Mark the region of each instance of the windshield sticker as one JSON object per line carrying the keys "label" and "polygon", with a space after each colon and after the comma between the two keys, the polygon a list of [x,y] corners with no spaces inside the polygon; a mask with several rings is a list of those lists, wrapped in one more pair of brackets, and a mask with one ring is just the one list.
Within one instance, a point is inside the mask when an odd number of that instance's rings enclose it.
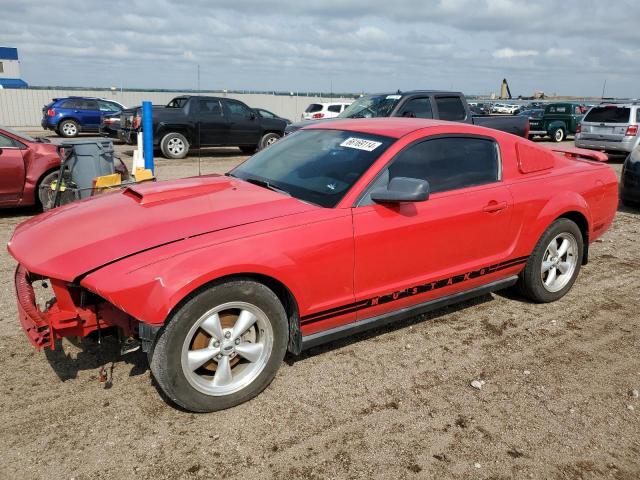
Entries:
{"label": "windshield sticker", "polygon": [[386,99],[391,100],[396,100],[401,98],[401,95],[388,95],[387,94]]}
{"label": "windshield sticker", "polygon": [[342,142],[339,146],[357,149],[371,152],[381,145],[383,143],[370,140],[352,137],[350,137]]}

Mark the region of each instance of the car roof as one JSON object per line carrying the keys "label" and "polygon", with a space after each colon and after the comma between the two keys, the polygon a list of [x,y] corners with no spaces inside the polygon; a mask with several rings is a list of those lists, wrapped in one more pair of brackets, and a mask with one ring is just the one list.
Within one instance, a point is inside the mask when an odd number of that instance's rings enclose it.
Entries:
{"label": "car roof", "polygon": [[[452,122],[437,120],[424,119],[401,117],[385,117],[381,118],[359,119],[343,119],[323,121],[302,128],[303,130],[308,129],[326,129],[343,130],[383,136],[394,138],[400,138],[414,131],[426,128],[440,126],[451,125]],[[469,125],[456,123],[456,125],[463,125],[469,128]]]}

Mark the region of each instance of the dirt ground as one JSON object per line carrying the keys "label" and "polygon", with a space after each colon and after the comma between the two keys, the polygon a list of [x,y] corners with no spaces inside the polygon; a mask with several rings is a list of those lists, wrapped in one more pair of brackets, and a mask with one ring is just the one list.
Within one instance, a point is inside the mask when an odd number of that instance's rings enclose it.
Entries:
{"label": "dirt ground", "polygon": [[[63,478],[88,479],[127,478],[182,479],[194,478],[305,479],[391,478],[482,479],[640,479],[640,399],[632,397],[632,389],[640,389],[640,212],[621,207],[611,230],[591,247],[591,261],[582,271],[572,291],[556,304],[536,305],[507,294],[495,294],[369,333],[314,349],[284,363],[273,383],[257,398],[234,409],[211,414],[188,414],[165,402],[154,386],[144,354],[136,353],[120,358],[115,341],[107,339],[101,354],[95,341],[76,345],[65,340],[60,351],[36,354],[19,328],[12,283],[14,260],[2,249],[0,259],[0,479]],[[244,157],[231,149],[203,152],[201,172],[224,172]],[[197,156],[179,162],[157,161],[159,179],[196,175]],[[6,244],[15,226],[34,212],[0,210],[0,243]],[[109,379],[105,385],[98,382],[99,365],[107,364]],[[129,162],[131,147],[118,146],[117,151]],[[486,381],[480,391],[469,386],[474,379]],[[610,166],[620,172],[620,158]]]}

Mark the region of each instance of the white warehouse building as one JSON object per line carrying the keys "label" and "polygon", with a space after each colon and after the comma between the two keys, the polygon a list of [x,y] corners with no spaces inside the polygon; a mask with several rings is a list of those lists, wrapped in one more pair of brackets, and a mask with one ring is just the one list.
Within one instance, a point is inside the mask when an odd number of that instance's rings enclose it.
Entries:
{"label": "white warehouse building", "polygon": [[0,88],[28,88],[28,84],[21,79],[20,65],[17,48],[7,47],[0,47]]}

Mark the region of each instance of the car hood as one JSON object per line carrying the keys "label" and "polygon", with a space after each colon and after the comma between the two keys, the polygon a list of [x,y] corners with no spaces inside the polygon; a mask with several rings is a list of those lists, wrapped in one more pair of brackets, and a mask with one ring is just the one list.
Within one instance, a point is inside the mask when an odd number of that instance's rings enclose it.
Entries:
{"label": "car hood", "polygon": [[296,199],[231,177],[213,175],[166,182],[139,184],[115,193],[105,194],[48,211],[21,224],[16,229],[7,247],[13,257],[30,271],[44,276],[71,281],[88,272],[128,256],[163,245],[203,234],[320,208]]}

